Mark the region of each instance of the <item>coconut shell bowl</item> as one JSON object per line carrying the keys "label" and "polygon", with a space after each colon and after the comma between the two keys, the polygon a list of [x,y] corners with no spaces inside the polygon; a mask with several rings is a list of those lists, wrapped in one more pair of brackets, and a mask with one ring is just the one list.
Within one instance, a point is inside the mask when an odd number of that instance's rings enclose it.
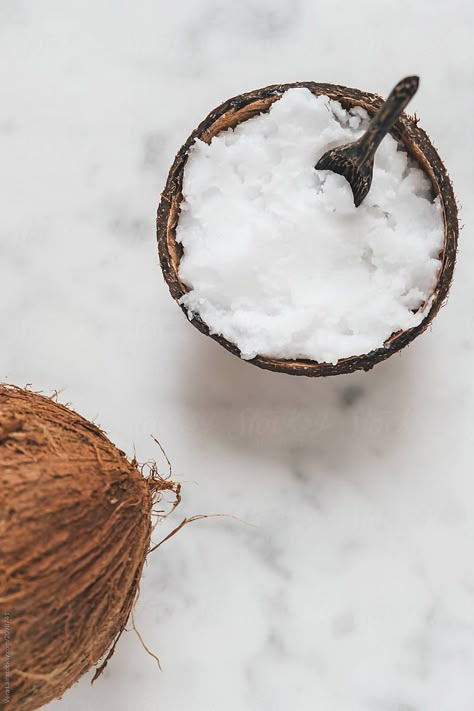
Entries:
{"label": "coconut shell bowl", "polygon": [[[441,265],[433,292],[427,301],[420,307],[426,314],[420,324],[415,327],[391,334],[383,346],[368,353],[341,359],[335,364],[303,359],[279,359],[259,355],[248,362],[261,368],[287,374],[317,377],[351,373],[357,370],[369,370],[405,347],[428,328],[447,297],[453,275],[458,241],[458,223],[457,208],[451,183],[444,164],[426,133],[418,125],[418,119],[403,112],[389,132],[404,150],[416,161],[431,181],[434,197],[439,196],[444,224],[444,243],[440,257]],[[219,133],[264,112],[290,88],[299,87],[308,88],[315,96],[324,95],[340,102],[345,110],[360,105],[372,117],[383,103],[383,97],[356,89],[325,83],[298,82],[287,84],[272,85],[231,98],[212,111],[192,133],[177,154],[169,173],[158,210],[157,221],[157,236],[161,269],[172,296],[186,314],[188,310],[178,302],[188,289],[179,276],[179,266],[183,248],[176,240],[176,227],[180,216],[183,176],[189,151],[196,138],[208,143]],[[239,357],[240,353],[236,346],[218,334],[212,334],[199,316],[194,315],[189,320],[200,332],[216,341],[227,350]]]}

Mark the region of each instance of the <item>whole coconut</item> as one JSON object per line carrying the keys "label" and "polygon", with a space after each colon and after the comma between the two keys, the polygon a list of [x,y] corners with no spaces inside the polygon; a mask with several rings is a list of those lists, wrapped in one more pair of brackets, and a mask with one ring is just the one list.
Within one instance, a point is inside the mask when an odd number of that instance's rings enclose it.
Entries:
{"label": "whole coconut", "polygon": [[99,428],[56,401],[30,391],[0,384],[0,608],[2,612],[5,643],[5,672],[2,676],[4,691],[0,703],[16,711],[31,711],[58,697],[109,651],[124,628],[136,597],[143,566],[150,545],[152,507],[163,488],[176,490],[172,482],[162,480],[154,473],[147,478],[113,445]]}

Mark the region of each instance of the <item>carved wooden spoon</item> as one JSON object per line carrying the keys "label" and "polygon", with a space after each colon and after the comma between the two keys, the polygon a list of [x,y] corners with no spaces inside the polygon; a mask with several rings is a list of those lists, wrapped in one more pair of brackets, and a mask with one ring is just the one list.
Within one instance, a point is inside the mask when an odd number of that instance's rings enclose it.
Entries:
{"label": "carved wooden spoon", "polygon": [[372,119],[369,126],[363,136],[355,142],[336,147],[328,151],[323,155],[315,166],[316,170],[330,170],[345,177],[352,189],[355,207],[358,207],[368,194],[371,186],[373,171],[374,155],[382,140],[392,127],[419,87],[419,77],[411,76],[403,79],[396,85],[386,100]]}

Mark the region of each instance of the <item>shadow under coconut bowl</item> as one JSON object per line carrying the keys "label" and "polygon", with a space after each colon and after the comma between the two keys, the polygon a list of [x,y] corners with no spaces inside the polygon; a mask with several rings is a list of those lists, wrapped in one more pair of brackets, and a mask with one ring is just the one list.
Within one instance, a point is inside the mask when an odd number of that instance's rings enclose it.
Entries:
{"label": "shadow under coconut bowl", "polygon": [[[368,353],[340,359],[335,364],[299,358],[293,359],[281,359],[258,355],[247,362],[265,369],[290,374],[316,377],[350,373],[359,370],[367,370],[404,348],[428,327],[446,299],[452,279],[457,249],[458,233],[457,207],[449,177],[442,161],[427,135],[418,125],[418,119],[403,113],[391,131],[391,135],[428,176],[433,188],[433,196],[440,198],[444,224],[444,244],[440,257],[441,265],[435,286],[429,298],[419,309],[427,308],[427,313],[419,325],[410,329],[393,333],[383,346]],[[346,110],[360,105],[373,117],[383,102],[382,97],[355,89],[337,85],[311,82],[297,82],[288,84],[273,85],[231,98],[210,113],[193,132],[178,153],[170,170],[165,188],[162,194],[157,217],[157,235],[161,268],[171,294],[178,303],[188,289],[179,276],[179,267],[184,248],[176,240],[176,227],[179,222],[183,177],[190,148],[198,138],[209,144],[214,136],[268,110],[289,88],[308,88],[315,96],[324,95],[339,102]],[[200,331],[240,358],[240,352],[237,346],[218,334],[210,333],[208,327],[197,314],[188,320]],[[184,313],[188,315],[186,307],[180,304]]]}

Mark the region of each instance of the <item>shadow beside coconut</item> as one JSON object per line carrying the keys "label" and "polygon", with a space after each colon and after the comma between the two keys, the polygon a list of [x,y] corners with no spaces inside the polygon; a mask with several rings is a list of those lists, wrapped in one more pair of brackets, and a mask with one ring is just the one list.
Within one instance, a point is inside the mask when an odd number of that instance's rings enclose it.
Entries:
{"label": "shadow beside coconut", "polygon": [[383,457],[396,448],[405,413],[415,407],[417,395],[416,374],[421,358],[416,348],[411,348],[371,373],[357,373],[350,376],[313,382],[267,373],[259,369],[249,369],[246,363],[232,357],[210,341],[190,334],[190,352],[187,369],[181,372],[182,399],[189,429],[202,441],[217,440],[255,458],[272,461],[307,451],[319,454],[322,464],[330,469],[344,467],[351,463],[357,466],[376,451]]}

